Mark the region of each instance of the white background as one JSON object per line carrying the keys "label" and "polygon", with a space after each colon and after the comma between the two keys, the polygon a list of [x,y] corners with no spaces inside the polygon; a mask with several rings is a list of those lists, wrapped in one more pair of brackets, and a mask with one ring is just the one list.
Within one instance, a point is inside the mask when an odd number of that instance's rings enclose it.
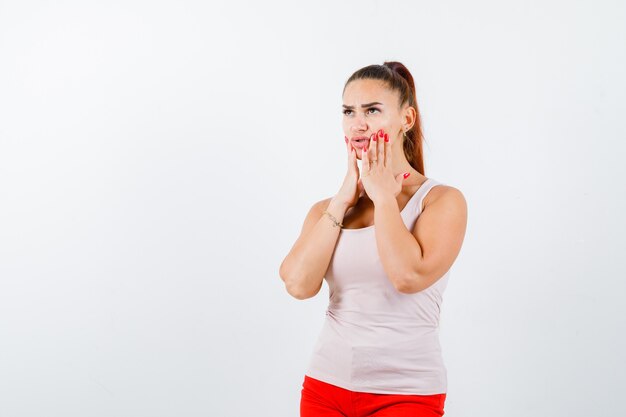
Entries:
{"label": "white background", "polygon": [[287,295],[277,269],[295,240],[310,205],[337,192],[347,169],[341,122],[341,92],[346,78],[363,66],[397,59],[413,72],[425,131],[426,175],[463,191],[470,215],[464,246],[452,270],[442,309],[441,340],[448,378],[446,417],[609,416],[626,415],[625,324],[625,189],[626,7],[622,1],[351,1],[297,2],[109,1],[0,1],[0,416],[78,416],[298,416],[302,379],[328,304],[328,287],[304,302]]}

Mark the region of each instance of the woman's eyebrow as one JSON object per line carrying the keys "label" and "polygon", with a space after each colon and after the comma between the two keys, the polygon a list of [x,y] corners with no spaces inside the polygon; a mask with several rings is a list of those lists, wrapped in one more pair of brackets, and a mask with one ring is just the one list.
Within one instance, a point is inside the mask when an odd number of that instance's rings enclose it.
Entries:
{"label": "woman's eyebrow", "polygon": [[[372,103],[367,103],[360,106],[363,108],[368,107],[374,105],[383,105],[382,103],[378,102],[370,102]],[[348,109],[354,109],[354,106],[349,106],[344,104],[343,107],[343,108]]]}

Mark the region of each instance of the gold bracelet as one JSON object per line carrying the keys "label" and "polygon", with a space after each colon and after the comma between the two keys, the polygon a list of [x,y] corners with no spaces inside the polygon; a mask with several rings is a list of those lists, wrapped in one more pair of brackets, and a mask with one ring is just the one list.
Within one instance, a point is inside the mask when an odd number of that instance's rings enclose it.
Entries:
{"label": "gold bracelet", "polygon": [[337,221],[335,217],[327,211],[324,211],[323,215],[324,214],[328,215],[330,218],[334,223],[333,227],[343,227],[343,224]]}

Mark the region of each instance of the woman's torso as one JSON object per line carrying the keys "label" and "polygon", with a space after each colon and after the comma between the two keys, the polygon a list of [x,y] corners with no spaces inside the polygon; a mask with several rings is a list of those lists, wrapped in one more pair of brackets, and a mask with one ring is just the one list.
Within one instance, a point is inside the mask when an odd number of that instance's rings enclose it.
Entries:
{"label": "woman's torso", "polygon": [[[407,294],[398,292],[385,273],[378,255],[373,212],[365,203],[361,208],[358,204],[350,216],[344,216],[344,226],[339,235],[325,278],[329,287],[329,302],[323,327],[311,357],[307,374],[312,377],[353,391],[398,394],[439,394],[447,391],[446,369],[442,359],[438,336],[439,316],[442,298],[449,276],[449,271],[431,286],[417,293]],[[400,214],[407,228],[412,230],[431,190],[437,185],[444,185],[433,179],[424,177],[425,181],[418,183],[399,200]]]}

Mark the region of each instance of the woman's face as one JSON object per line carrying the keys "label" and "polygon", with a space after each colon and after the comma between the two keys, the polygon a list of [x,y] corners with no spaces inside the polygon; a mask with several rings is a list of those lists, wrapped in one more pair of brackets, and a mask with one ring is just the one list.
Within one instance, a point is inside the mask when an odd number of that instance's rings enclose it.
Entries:
{"label": "woman's face", "polygon": [[[343,127],[344,133],[357,151],[357,157],[361,157],[361,151],[369,142],[369,137],[381,129],[388,134],[390,143],[393,148],[396,141],[401,143],[402,119],[399,110],[399,100],[398,93],[390,90],[380,80],[361,79],[350,82],[346,87],[343,96]],[[365,138],[359,142],[359,138]]]}

